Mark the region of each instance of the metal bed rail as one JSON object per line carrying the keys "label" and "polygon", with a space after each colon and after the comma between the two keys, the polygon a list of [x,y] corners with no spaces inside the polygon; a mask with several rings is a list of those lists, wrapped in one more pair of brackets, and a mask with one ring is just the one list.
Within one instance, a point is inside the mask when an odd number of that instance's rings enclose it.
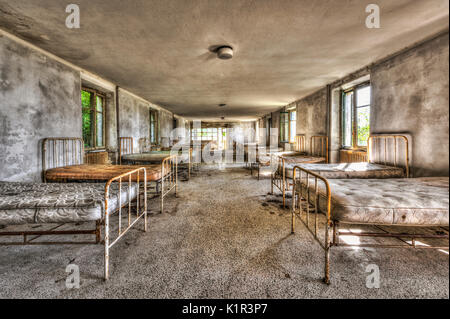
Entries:
{"label": "metal bed rail", "polygon": [[[1,242],[0,246],[17,245],[21,245],[25,246],[32,245],[73,245],[104,244],[104,279],[109,280],[109,266],[110,250],[142,217],[144,220],[144,231],[147,231],[147,176],[146,169],[142,167],[117,176],[106,182],[105,187],[103,214],[102,219],[95,221],[95,229],[79,230],[75,229],[67,230],[56,230],[59,228],[70,223],[59,224],[48,230],[42,231],[29,230],[15,231],[4,231],[0,232],[0,237],[9,237],[22,236],[24,241],[18,242]],[[35,241],[42,236],[66,236],[68,235],[94,235],[95,240],[83,241]],[[117,197],[117,207],[114,212],[109,212],[111,187],[115,183],[119,184],[119,191]],[[117,235],[113,236],[110,231],[110,219],[115,213],[118,218],[118,226]],[[131,198],[132,176],[136,174],[137,182],[136,198]],[[127,184],[128,192],[127,200],[122,204],[122,187],[124,183]],[[127,208],[127,221],[125,225],[122,224],[122,211]],[[104,229],[102,239],[102,225]],[[139,182],[142,176],[142,183]],[[132,202],[136,200],[135,204]]]}
{"label": "metal bed rail", "polygon": [[175,196],[177,197],[178,187],[178,155],[171,155],[164,159],[161,165],[162,172],[161,181],[160,179],[161,187],[161,201],[160,203],[161,213],[165,212],[164,211],[164,200],[165,196],[169,194],[174,188],[175,192]]}
{"label": "metal bed rail", "polygon": [[[67,166],[72,165],[79,165],[84,163],[84,141],[80,138],[72,138],[62,137],[60,138],[45,138],[42,143],[42,164],[43,172],[49,169]],[[43,176],[44,181],[45,183],[45,176]]]}
{"label": "metal bed rail", "polygon": [[[367,147],[367,162],[371,163],[375,163],[399,167],[399,164],[402,159],[401,156],[403,156],[403,161],[406,177],[410,177],[409,156],[409,143],[408,138],[404,135],[390,134],[392,135],[371,135],[368,140]],[[402,142],[404,147],[400,147]]]}
{"label": "metal bed rail", "polygon": [[297,135],[295,138],[294,150],[295,152],[306,153],[306,139],[305,135]]}
{"label": "metal bed rail", "polygon": [[272,171],[271,176],[271,190],[270,194],[274,194],[274,186],[279,189],[282,193],[283,201],[282,201],[284,209],[286,206],[286,193],[291,185],[286,177],[285,160],[282,156],[276,155],[271,155],[271,167]]}
{"label": "metal bed rail", "polygon": [[133,152],[133,137],[120,137],[119,140],[119,164],[122,164],[122,157],[123,155],[132,154]]}
{"label": "metal bed rail", "polygon": [[[104,274],[105,280],[109,280],[109,250],[114,245],[124,236],[124,234],[136,224],[140,218],[144,217],[144,231],[146,232],[148,227],[147,212],[147,176],[146,169],[142,167],[120,175],[108,181],[105,186],[105,195],[104,240],[105,249],[104,254]],[[110,189],[111,184],[115,182],[119,183],[119,197],[118,201],[119,205],[118,214],[119,221],[117,238],[111,239],[109,229],[110,223],[109,219],[110,215],[108,212],[108,205]],[[126,183],[128,183],[128,203],[127,217],[128,222],[123,229],[122,225],[122,191],[122,185],[124,178]],[[132,175],[136,173],[137,179],[137,185],[138,189],[136,195],[136,215],[132,219],[131,198]],[[140,189],[141,185],[140,180],[140,173],[143,172],[143,181],[142,185],[143,189],[143,195],[144,206],[142,212],[140,208]]]}
{"label": "metal bed rail", "polygon": [[[343,231],[339,230],[340,224],[346,224],[353,225],[355,224],[343,223],[332,219],[331,215],[332,191],[329,183],[327,179],[315,173],[295,165],[293,173],[292,217],[291,220],[291,233],[295,234],[295,222],[297,217],[312,235],[325,252],[325,259],[324,276],[323,280],[326,284],[330,284],[330,249],[337,246],[344,247],[375,248],[401,248],[424,249],[449,249],[449,246],[418,245],[416,239],[444,239],[449,240],[448,230],[443,230],[441,234],[419,234],[393,233],[383,229],[381,225],[373,224],[369,225],[375,227],[381,232],[359,232]],[[348,244],[340,242],[340,236],[372,237],[391,238],[395,238],[402,242],[401,244]],[[324,242],[322,242],[318,235],[319,229],[318,224],[319,212],[326,217]],[[319,206],[320,195],[326,201],[326,208],[321,210]],[[319,191],[319,183],[323,183],[325,190]],[[411,239],[411,242],[406,241],[405,239]],[[311,191],[315,193],[311,197]]]}
{"label": "metal bed rail", "polygon": [[[274,164],[273,168],[275,168],[271,176],[271,194],[273,194],[274,186],[278,188],[282,193],[283,197],[283,208],[286,208],[286,194],[293,186],[294,181],[291,183],[286,175],[286,159],[282,156],[278,156],[274,162],[272,157],[272,164]],[[310,146],[310,156],[326,157],[326,163],[328,163],[328,136],[312,136]],[[305,142],[305,136],[299,135],[296,141],[300,145]]]}
{"label": "metal bed rail", "polygon": [[329,161],[329,155],[328,146],[329,148],[328,136],[312,136],[310,142],[310,155],[312,156],[325,157],[327,164]]}
{"label": "metal bed rail", "polygon": [[[305,135],[297,135],[295,138],[294,151],[297,152],[302,153],[306,153],[306,139]],[[260,180],[260,176],[261,164],[259,161],[259,149],[258,147],[257,159],[255,163],[250,163],[251,174],[253,177],[253,170],[256,169],[257,171],[257,176],[258,180]],[[272,153],[271,158],[273,158],[273,154]],[[266,147],[262,148],[266,150]],[[271,150],[268,151],[271,152]],[[269,165],[272,166],[272,164]]]}

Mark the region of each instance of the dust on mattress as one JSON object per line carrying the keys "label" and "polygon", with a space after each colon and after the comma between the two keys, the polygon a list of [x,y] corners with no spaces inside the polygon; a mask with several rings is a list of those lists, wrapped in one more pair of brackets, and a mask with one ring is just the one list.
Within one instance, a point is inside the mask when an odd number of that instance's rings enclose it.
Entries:
{"label": "dust on mattress", "polygon": [[[400,178],[405,177],[405,172],[403,168],[399,167],[388,166],[372,163],[363,162],[359,163],[351,163],[329,164],[288,164],[285,166],[286,170],[286,174],[288,178],[293,178],[293,168],[297,166],[320,175],[328,179],[367,179],[390,178]],[[298,178],[299,172],[297,169],[296,175]]]}
{"label": "dust on mattress", "polygon": [[[0,182],[0,225],[15,225],[39,223],[65,223],[94,221],[102,219],[104,214],[105,196],[105,184],[101,183],[70,183],[66,184],[58,183],[28,183]],[[119,184],[113,183],[110,187],[110,194],[108,204],[108,212],[113,212],[118,208],[119,196]],[[126,183],[122,184],[121,204],[123,205],[129,202],[128,193],[128,187]],[[138,185],[133,183],[130,188],[131,200],[135,199],[138,189]]]}
{"label": "dust on mattress", "polygon": [[[345,223],[412,226],[449,226],[449,178],[436,177],[433,178],[372,179],[328,179],[331,191],[331,219]],[[323,213],[327,210],[326,190],[324,183],[320,180],[318,184],[319,202],[319,208]],[[312,205],[315,201],[314,180],[311,178],[309,188],[309,200]],[[307,193],[305,183],[307,179],[303,179],[302,195],[306,199]]]}

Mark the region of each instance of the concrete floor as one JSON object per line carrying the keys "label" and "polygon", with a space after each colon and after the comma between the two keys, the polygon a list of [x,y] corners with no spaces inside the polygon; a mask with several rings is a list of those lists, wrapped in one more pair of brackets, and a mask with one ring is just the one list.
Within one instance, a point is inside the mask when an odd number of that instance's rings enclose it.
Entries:
{"label": "concrete floor", "polygon": [[[111,252],[111,281],[105,282],[101,279],[103,268],[103,246],[70,246],[0,247],[0,297],[5,298],[288,298],[449,298],[449,255],[435,250],[417,251],[402,249],[355,249],[335,248],[332,252],[332,283],[329,287],[321,283],[323,263],[323,251],[299,222],[297,234],[290,235],[290,214],[288,210],[280,209],[280,196],[266,196],[271,186],[268,179],[258,181],[242,168],[220,169],[204,167],[190,182],[181,182],[178,200],[171,196],[167,201],[167,212],[150,217],[149,231],[144,233],[141,226],[132,230]],[[80,266],[81,288],[69,290],[65,285],[65,268],[70,263]],[[366,289],[366,266],[374,263],[380,267],[381,285],[379,289]],[[156,209],[157,201],[151,204]]]}

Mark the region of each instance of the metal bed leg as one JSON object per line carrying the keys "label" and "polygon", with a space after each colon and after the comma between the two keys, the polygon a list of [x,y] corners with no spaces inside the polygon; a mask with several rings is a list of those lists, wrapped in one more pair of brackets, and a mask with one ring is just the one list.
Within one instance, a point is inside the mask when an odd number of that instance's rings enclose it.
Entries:
{"label": "metal bed leg", "polygon": [[162,214],[164,210],[163,211],[164,203],[163,205],[164,197],[164,192],[162,188],[161,189],[161,196],[160,209],[160,213]]}
{"label": "metal bed leg", "polygon": [[293,188],[293,195],[292,200],[291,223],[291,234],[295,234],[295,213],[296,207],[295,192],[296,190],[294,185]]}
{"label": "metal bed leg", "polygon": [[104,244],[104,279],[107,280],[109,279],[109,216],[107,211],[105,211],[105,225]]}
{"label": "metal bed leg", "polygon": [[271,190],[270,195],[273,195],[273,191],[274,193],[273,189],[274,177],[272,172],[271,175]]}
{"label": "metal bed leg", "polygon": [[331,248],[329,235],[330,229],[330,221],[326,223],[325,243],[324,249],[325,251],[325,262],[324,277],[323,282],[328,285],[330,284],[330,248]]}
{"label": "metal bed leg", "polygon": [[100,243],[101,241],[101,221],[96,221],[96,228],[95,232],[97,233],[95,233],[96,239],[96,244]]}
{"label": "metal bed leg", "polygon": [[178,163],[176,159],[175,164],[175,197],[178,198]]}
{"label": "metal bed leg", "polygon": [[161,188],[160,190],[161,196],[160,194],[161,199],[160,206],[160,211],[161,215],[163,212],[163,208],[164,192],[164,177],[165,179],[164,175],[161,179],[161,186],[160,184]]}
{"label": "metal bed leg", "polygon": [[283,208],[286,208],[285,200],[286,196],[286,185],[285,168],[285,164],[283,159],[283,173],[282,178],[283,176],[282,185],[283,202]]}

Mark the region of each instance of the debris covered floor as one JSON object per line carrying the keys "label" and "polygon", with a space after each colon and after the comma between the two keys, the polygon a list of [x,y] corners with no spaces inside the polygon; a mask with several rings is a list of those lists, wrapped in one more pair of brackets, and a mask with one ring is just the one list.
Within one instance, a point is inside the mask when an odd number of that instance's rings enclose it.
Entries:
{"label": "debris covered floor", "polygon": [[[433,250],[335,248],[332,252],[332,283],[329,287],[321,283],[323,263],[323,251],[301,223],[297,221],[297,234],[290,235],[290,211],[281,209],[281,196],[269,196],[270,179],[258,181],[250,176],[250,171],[240,167],[204,167],[188,181],[180,183],[179,198],[168,197],[165,214],[153,214],[149,220],[149,230],[145,234],[142,227],[135,227],[111,250],[111,280],[103,282],[103,245],[71,246],[1,247],[0,256],[0,298],[254,298],[449,298],[449,254]],[[65,282],[67,274],[65,270],[68,264],[77,264],[80,270],[81,284],[79,289],[67,290]],[[374,263],[380,268],[381,285],[380,289],[367,289],[366,284],[366,266]],[[158,204],[155,200],[151,205],[152,211],[157,210]]]}

